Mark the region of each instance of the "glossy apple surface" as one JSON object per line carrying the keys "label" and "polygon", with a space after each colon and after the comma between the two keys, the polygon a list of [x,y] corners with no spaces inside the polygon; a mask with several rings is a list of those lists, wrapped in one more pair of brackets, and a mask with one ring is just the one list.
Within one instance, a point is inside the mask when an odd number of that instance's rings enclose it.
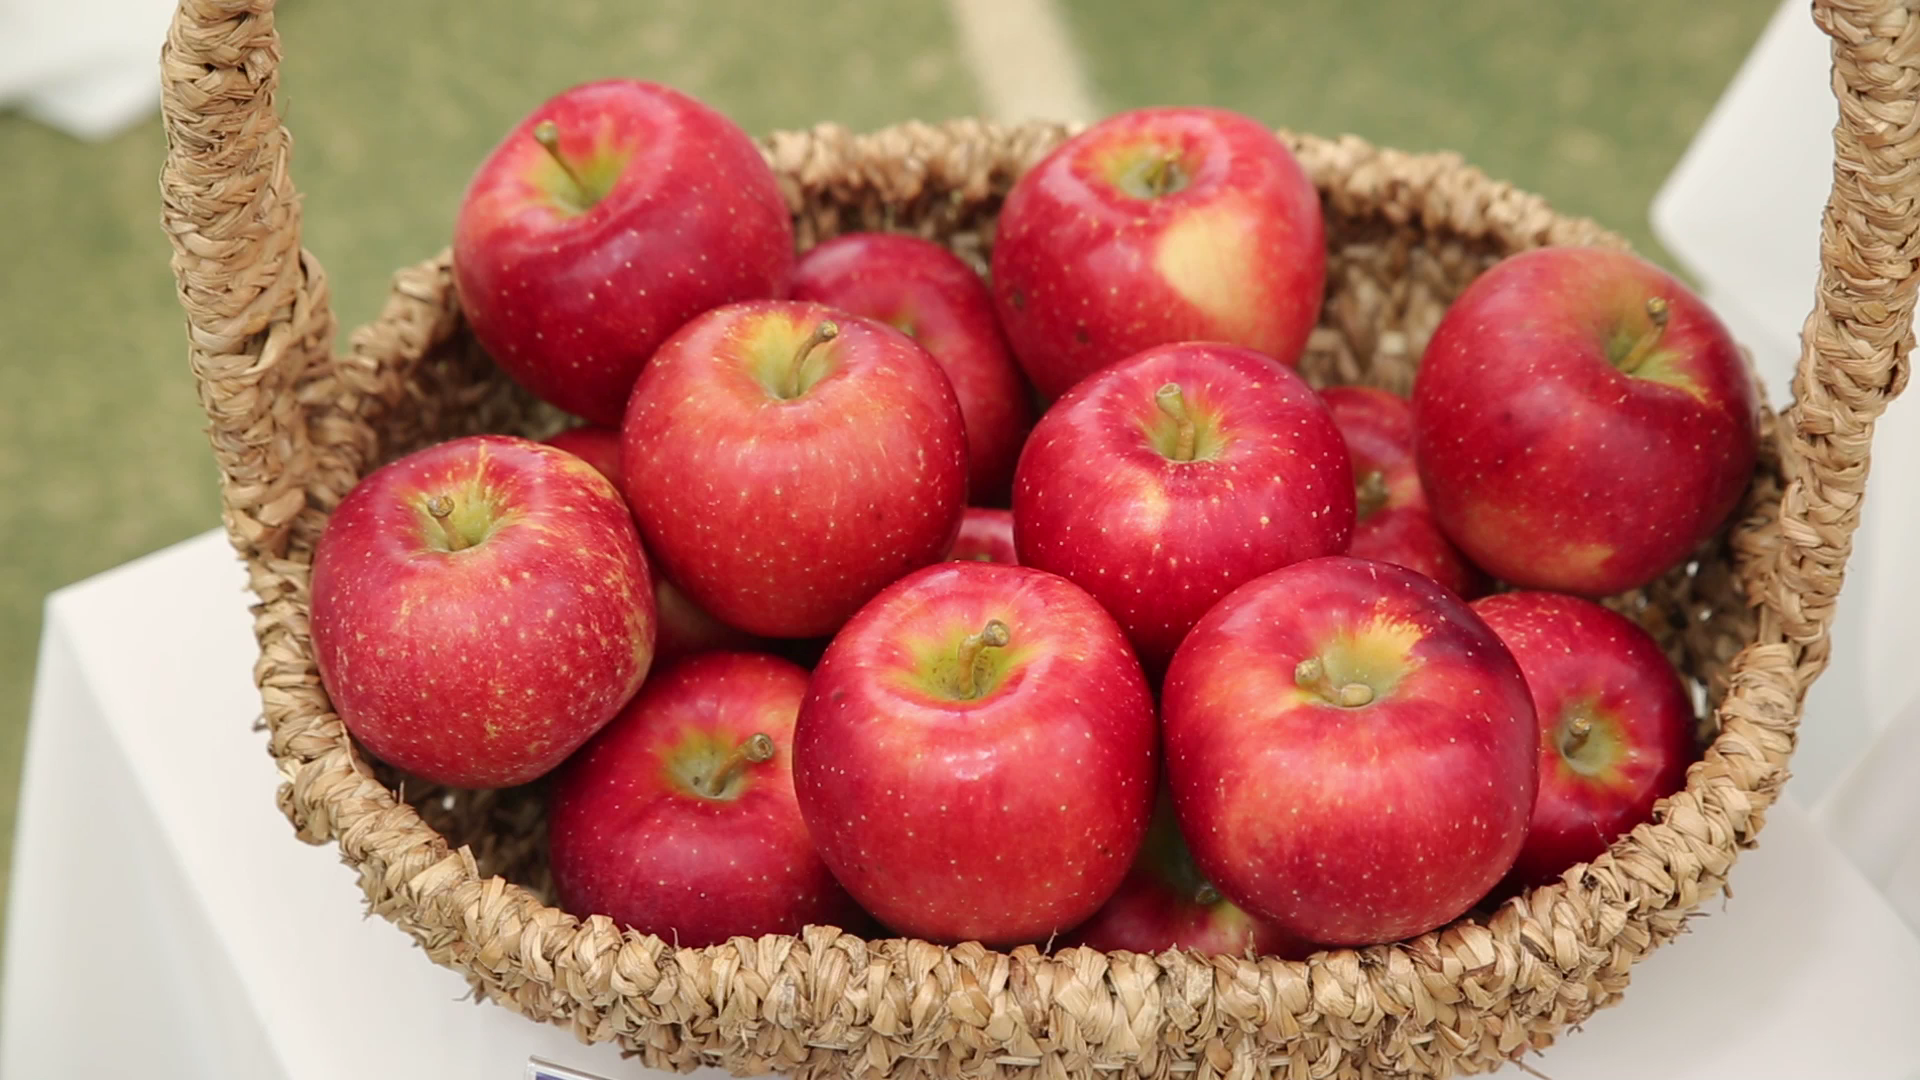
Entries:
{"label": "glossy apple surface", "polygon": [[1538,737],[1531,698],[1518,666],[1496,634],[1452,592],[1403,567],[1340,556],[1299,562],[1246,584],[1209,612],[1183,644],[1167,675],[1161,703],[1167,774],[1181,828],[1204,875],[1237,904],[1291,936],[1328,945],[1361,945],[1401,940],[1440,926],[1465,912],[1509,871],[1525,840],[1537,784]]}
{"label": "glossy apple surface", "polygon": [[1521,587],[1602,596],[1641,586],[1685,559],[1726,521],[1749,481],[1756,457],[1758,412],[1755,382],[1725,327],[1696,296],[1664,271],[1627,253],[1593,248],[1545,248],[1509,257],[1478,278],[1453,302],[1429,341],[1414,387],[1416,453],[1424,487],[1439,525],[1472,561],[1501,579]]}
{"label": "glossy apple surface", "polygon": [[618,426],[635,377],[654,350],[687,320],[710,308],[737,301],[783,295],[794,263],[791,221],[776,179],[752,140],[726,116],[669,87],[630,79],[609,79],[574,87],[546,102],[515,127],[483,162],[463,199],[453,233],[453,270],[463,314],[481,345],[508,374],[538,397],[595,423]]}
{"label": "glossy apple surface", "polygon": [[1158,674],[1189,629],[1220,598],[1245,581],[1295,561],[1346,551],[1355,517],[1354,482],[1345,443],[1321,401],[1293,371],[1253,350],[1217,344],[1186,344],[1151,348],[1084,381],[1046,413],[1035,429],[1017,469],[1013,514],[1019,562],[1065,576],[1097,598],[1125,628],[1150,673]]}
{"label": "glossy apple surface", "polygon": [[884,322],[915,338],[941,366],[956,392],[969,442],[969,491],[974,502],[1003,506],[1022,443],[1034,420],[1031,392],[1007,349],[995,317],[991,295],[978,273],[950,250],[918,237],[895,233],[860,232],[831,239],[805,253],[796,268],[790,297],[819,303]]}
{"label": "glossy apple surface", "polygon": [[1050,401],[1099,369],[1153,346],[1193,340],[1241,344],[1294,366],[1318,317],[1325,279],[1324,227],[1318,194],[1286,146],[1269,129],[1247,117],[1217,108],[1163,107],[1120,112],[1071,139],[1021,177],[1009,194],[997,223],[991,270],[997,312],[1017,359],[1041,394]]}
{"label": "glossy apple surface", "polygon": [[887,325],[810,303],[777,301],[728,306],[701,315],[661,347],[637,382],[623,429],[626,492],[649,551],[695,603],[728,625],[773,638],[829,635],[881,588],[913,570],[946,557],[965,509],[967,444],[957,400],[936,363],[911,339]]}
{"label": "glossy apple surface", "polygon": [[797,808],[791,770],[792,729],[808,679],[804,669],[764,654],[717,652],[689,659],[651,679],[629,706],[555,775],[550,788],[548,819],[553,879],[563,907],[581,917],[604,913],[617,923],[688,948],[716,944],[733,937],[799,933],[808,924],[858,929],[865,920],[816,855]]}
{"label": "glossy apple surface", "polygon": [[1335,386],[1320,394],[1349,448],[1355,477],[1357,517],[1348,555],[1393,563],[1422,573],[1468,600],[1484,593],[1491,583],[1446,538],[1431,515],[1414,460],[1412,409],[1405,399],[1375,387]]}
{"label": "glossy apple surface", "polygon": [[1509,879],[1509,887],[1525,887],[1553,881],[1569,868],[1597,857],[1618,837],[1651,818],[1655,801],[1685,786],[1686,770],[1696,757],[1694,706],[1686,687],[1655,640],[1634,622],[1593,602],[1562,594],[1514,592],[1485,597],[1472,606],[1514,654],[1528,683],[1539,722],[1540,783],[1527,838]]}
{"label": "glossy apple surface", "polygon": [[1018,559],[1014,546],[1012,515],[1008,510],[992,508],[968,507],[965,512],[957,539],[948,556],[948,560],[982,561],[1017,565]]}
{"label": "glossy apple surface", "polygon": [[977,562],[949,562],[917,572],[883,591],[838,633],[814,672],[796,730],[795,779],[800,808],[821,855],[856,901],[896,932],[937,942],[980,941],[994,946],[1043,941],[1089,917],[1118,887],[1143,838],[1152,806],[1157,768],[1154,708],[1141,670],[1116,623],[1090,597],[1066,580],[1029,568]]}
{"label": "glossy apple surface", "polygon": [[546,774],[608,722],[640,686],[652,663],[656,630],[650,575],[631,520],[611,484],[577,457],[525,439],[479,435],[430,446],[375,470],[335,508],[314,555],[310,627],[323,684],[348,731],[376,757],[428,781],[469,789],[523,784]]}
{"label": "glossy apple surface", "polygon": [[[750,651],[760,644],[753,636],[719,621],[692,601],[651,561],[657,625],[655,659],[660,665],[694,653],[725,649]],[[561,431],[543,441],[550,445],[563,449],[588,462],[619,489],[624,489],[620,464],[620,433],[613,429],[584,425]]]}
{"label": "glossy apple surface", "polygon": [[620,432],[616,429],[583,424],[560,431],[541,441],[547,445],[557,447],[582,459],[612,483],[617,490],[621,487],[620,448]]}

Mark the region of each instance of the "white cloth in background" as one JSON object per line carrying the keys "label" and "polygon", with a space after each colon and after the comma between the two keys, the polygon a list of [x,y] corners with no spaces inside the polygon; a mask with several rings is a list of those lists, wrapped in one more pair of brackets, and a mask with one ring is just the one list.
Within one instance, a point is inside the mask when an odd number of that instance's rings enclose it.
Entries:
{"label": "white cloth in background", "polygon": [[1920,931],[1920,701],[1901,714],[1848,773],[1843,776],[1819,807],[1819,817],[1831,836],[1870,882],[1883,891],[1909,925]]}
{"label": "white cloth in background", "polygon": [[174,6],[173,0],[0,0],[0,110],[13,108],[74,137],[90,140],[105,139],[151,115],[160,101],[158,58]]}

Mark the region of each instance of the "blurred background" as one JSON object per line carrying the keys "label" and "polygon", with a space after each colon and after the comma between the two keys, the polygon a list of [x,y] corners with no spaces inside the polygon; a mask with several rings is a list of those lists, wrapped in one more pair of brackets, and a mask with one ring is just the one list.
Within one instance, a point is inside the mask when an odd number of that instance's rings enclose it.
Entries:
{"label": "blurred background", "polygon": [[[547,95],[586,79],[623,74],[668,82],[709,101],[754,133],[830,120],[857,129],[970,114],[1088,120],[1117,109],[1156,103],[1209,103],[1238,109],[1270,123],[1329,135],[1347,132],[1410,150],[1454,149],[1487,171],[1624,233],[1655,260],[1668,261],[1647,232],[1647,204],[1773,11],[1774,0],[1615,0],[1581,4],[1507,0],[1237,0],[1192,6],[1134,0],[782,0],[328,1],[283,0],[278,18],[286,52],[281,97],[304,201],[306,243],[326,265],[343,331],[368,319],[382,299],[390,271],[444,247],[469,173],[508,126]],[[7,63],[24,71],[35,18],[70,18],[78,8],[53,0],[0,0],[0,899],[4,896],[20,758],[42,602],[47,591],[218,525],[217,499],[159,222],[158,176],[164,145],[157,112],[142,105],[159,43],[136,40],[125,123],[65,118],[45,103],[7,109]]]}

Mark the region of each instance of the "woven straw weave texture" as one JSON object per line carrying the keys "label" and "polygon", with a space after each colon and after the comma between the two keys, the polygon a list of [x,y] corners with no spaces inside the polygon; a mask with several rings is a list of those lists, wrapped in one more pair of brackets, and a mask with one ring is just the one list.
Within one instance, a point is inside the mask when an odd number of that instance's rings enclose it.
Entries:
{"label": "woven straw weave texture", "polygon": [[[383,313],[337,353],[325,274],[305,248],[276,95],[279,48],[270,0],[181,0],[164,53],[164,219],[231,538],[250,569],[260,653],[256,668],[284,812],[307,843],[336,845],[377,913],[410,934],[433,960],[466,973],[479,995],[593,1041],[617,1040],[653,1067],[857,1076],[1425,1077],[1486,1070],[1546,1043],[1624,991],[1633,962],[1681,931],[1690,912],[1719,891],[1740,849],[1753,845],[1786,774],[1803,694],[1827,662],[1829,627],[1860,506],[1874,421],[1905,383],[1917,283],[1920,17],[1892,0],[1815,0],[1812,15],[1834,41],[1835,182],[1824,220],[1819,279],[1788,412],[1765,420],[1762,459],[1736,521],[1689,564],[1647,589],[1609,601],[1650,628],[1708,701],[1706,754],[1654,818],[1560,881],[1407,943],[1318,954],[1309,961],[945,947],[907,940],[869,941],[828,929],[688,950],[548,905],[538,802],[523,792],[447,792],[401,781],[359,754],[321,689],[306,622],[310,559],[331,508],[375,465],[437,439],[475,431],[549,432],[560,420],[500,377],[464,330],[445,254],[398,272]],[[1358,381],[1405,392],[1427,337],[1449,300],[1498,257],[1546,244],[1621,245],[1617,238],[1446,156],[1287,134],[1324,199],[1330,259],[1327,303],[1303,369],[1317,385]],[[1011,181],[1069,133],[1062,126],[957,122],[854,135],[829,125],[763,140],[805,246],[844,231],[892,227],[935,238],[980,261],[990,247],[994,214]]]}

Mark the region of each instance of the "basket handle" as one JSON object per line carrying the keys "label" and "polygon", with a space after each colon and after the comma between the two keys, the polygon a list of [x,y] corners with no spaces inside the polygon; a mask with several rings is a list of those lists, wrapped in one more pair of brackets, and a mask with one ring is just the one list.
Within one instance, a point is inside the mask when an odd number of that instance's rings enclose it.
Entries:
{"label": "basket handle", "polygon": [[287,167],[289,144],[275,102],[280,54],[270,0],[180,0],[161,57],[166,158],[162,173],[163,223],[174,250],[171,263],[187,324],[191,364],[209,420],[208,434],[223,475],[223,515],[237,547],[252,559],[283,555],[291,522],[306,506],[306,492],[284,477],[302,471],[285,467],[303,453],[308,425],[300,421],[295,391],[309,365],[331,363],[333,320],[320,270],[300,249],[300,207]]}
{"label": "basket handle", "polygon": [[1801,693],[1827,663],[1828,633],[1860,514],[1875,421],[1907,384],[1916,293],[1920,286],[1920,88],[1920,12],[1898,0],[1813,0],[1813,19],[1832,39],[1832,88],[1838,104],[1832,189],[1823,215],[1819,275],[1813,310],[1804,324],[1791,404],[1783,417],[1781,537],[1761,601],[1762,642],[1784,640],[1797,651]]}

